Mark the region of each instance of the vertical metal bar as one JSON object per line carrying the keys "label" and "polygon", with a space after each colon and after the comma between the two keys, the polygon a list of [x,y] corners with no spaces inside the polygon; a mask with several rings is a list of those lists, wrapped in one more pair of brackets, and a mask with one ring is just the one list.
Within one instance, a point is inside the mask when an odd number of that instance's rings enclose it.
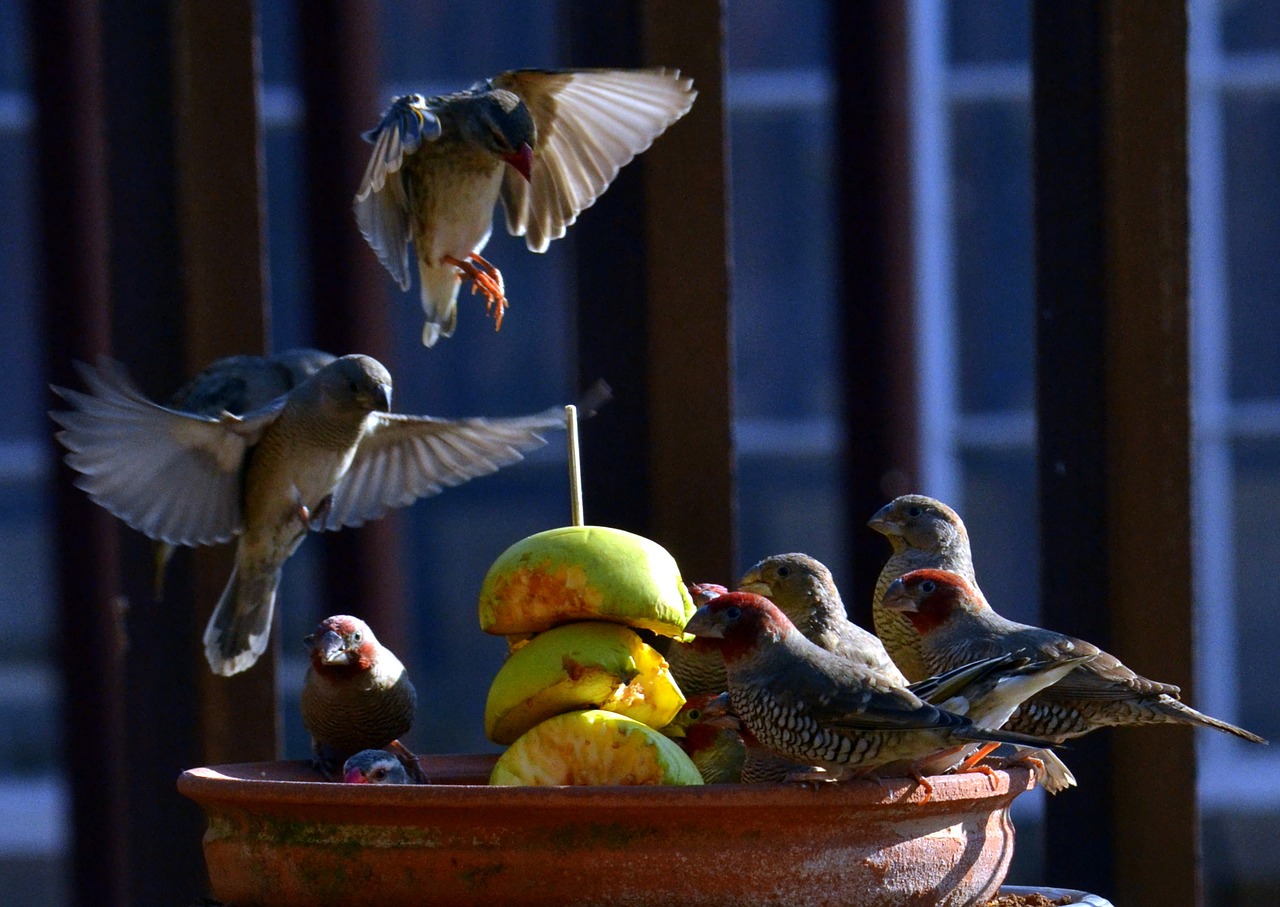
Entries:
{"label": "vertical metal bar", "polygon": [[[309,259],[319,265],[310,274],[316,345],[335,354],[362,353],[375,357],[396,374],[384,277],[356,228],[351,203],[368,158],[368,147],[360,138],[387,100],[379,97],[376,5],[368,0],[323,0],[296,3],[300,41],[301,83],[305,111],[303,138]],[[401,514],[393,513],[357,529],[324,535],[324,587],[330,611],[346,611],[356,604],[383,639],[407,639],[410,633],[406,586],[399,556],[404,523]]]}
{"label": "vertical metal bar", "polygon": [[715,0],[684,3],[617,1],[606,3],[563,2],[572,65],[673,66],[694,79],[699,95],[691,112],[621,174],[570,235],[577,257],[579,373],[585,381],[603,375],[614,385],[615,399],[584,436],[583,463],[590,522],[619,526],[651,536],[669,548],[688,577],[733,577],[736,555],[732,441],[732,383],[728,289],[727,164],[723,95],[722,8]]}
{"label": "vertical metal bar", "polygon": [[[34,154],[38,167],[46,376],[57,385],[76,386],[72,360],[89,361],[109,348],[108,210],[102,73],[100,4],[92,2],[37,2],[28,3],[37,123]],[[60,463],[62,450],[49,435],[50,453],[60,464],[51,474],[60,635],[59,662],[64,685],[62,731],[64,741],[92,741],[92,769],[65,772],[71,793],[70,888],[75,904],[120,907],[127,905],[127,837],[122,834],[103,836],[100,829],[117,827],[125,811],[122,660],[124,648],[114,592],[117,584],[117,536],[113,518],[72,485],[72,472]],[[51,407],[62,408],[62,400],[50,397]]]}
{"label": "vertical metal bar", "polygon": [[912,414],[917,410],[914,370],[908,366],[914,360],[910,185],[912,168],[907,108],[906,10],[900,3],[830,3],[836,87],[835,136],[840,263],[843,276],[838,308],[841,319],[844,376],[845,496],[852,526],[850,558],[852,580],[844,598],[856,621],[870,627],[872,591],[885,557],[882,542],[862,526],[887,500],[918,487],[917,444]]}
{"label": "vertical metal bar", "polygon": [[[1036,205],[1038,391],[1043,605],[1046,623],[1096,641],[1144,674],[1185,685],[1191,676],[1192,591],[1190,566],[1189,415],[1187,360],[1186,11],[1179,5],[1145,1],[1086,4],[1036,3],[1033,7]],[[1119,904],[1192,903],[1199,893],[1194,743],[1190,733],[1144,729],[1097,733],[1073,745],[1069,761],[1088,798],[1057,797],[1048,804],[1048,870],[1055,883],[1111,894]],[[1161,796],[1151,797],[1151,779],[1160,778]]]}
{"label": "vertical metal bar", "polygon": [[650,407],[647,437],[651,460],[653,537],[671,549],[688,578],[736,576],[736,495],[733,444],[733,371],[729,283],[728,156],[724,94],[725,63],[723,6],[720,0],[653,0],[643,5],[644,64],[677,68],[693,79],[699,94],[691,112],[645,154],[645,224],[647,231],[648,382]]}
{"label": "vertical metal bar", "polygon": [[[185,372],[192,375],[215,359],[232,354],[265,352],[268,333],[262,145],[258,112],[259,97],[256,6],[245,0],[213,6],[189,0],[176,6],[174,71],[178,218],[183,266]],[[277,637],[255,668],[229,679],[211,675],[198,654],[196,673],[201,707],[202,761],[215,763],[269,759],[278,756],[282,731],[275,703],[275,663],[280,643]],[[191,577],[175,576],[175,595],[189,588],[198,613],[188,632],[197,641],[232,569],[232,545],[195,553],[190,561]]]}

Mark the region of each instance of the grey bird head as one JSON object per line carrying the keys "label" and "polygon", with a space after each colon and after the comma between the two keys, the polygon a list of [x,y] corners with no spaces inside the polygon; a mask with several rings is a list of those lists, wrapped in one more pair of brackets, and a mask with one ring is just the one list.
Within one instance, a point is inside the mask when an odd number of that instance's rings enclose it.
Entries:
{"label": "grey bird head", "polygon": [[925,550],[950,549],[962,543],[967,547],[968,539],[963,523],[954,510],[940,501],[923,495],[912,494],[900,496],[879,510],[868,522],[868,526],[892,540],[896,538],[903,540],[911,547]]}
{"label": "grey bird head", "polygon": [[393,753],[378,749],[365,749],[348,758],[343,766],[343,783],[392,784],[411,784],[412,782],[402,763]]}
{"label": "grey bird head", "polygon": [[341,357],[319,371],[312,380],[322,396],[333,405],[341,408],[367,412],[390,410],[392,393],[392,378],[383,365],[371,357],[356,354]]}
{"label": "grey bird head", "polygon": [[510,165],[526,179],[531,179],[532,151],[537,142],[536,126],[528,108],[516,94],[504,89],[495,89],[477,95],[467,103],[468,108],[460,119],[460,127],[465,135]]}

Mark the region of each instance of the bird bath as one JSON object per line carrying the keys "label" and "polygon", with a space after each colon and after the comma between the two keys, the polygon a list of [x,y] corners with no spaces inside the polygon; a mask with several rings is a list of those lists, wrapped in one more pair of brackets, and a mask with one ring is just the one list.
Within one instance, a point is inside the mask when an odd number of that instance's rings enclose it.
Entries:
{"label": "bird bath", "polygon": [[485,785],[493,755],[422,756],[431,785],[345,785],[316,781],[305,762],[262,762],[197,768],[183,772],[177,788],[204,808],[209,823],[203,844],[213,897],[238,907],[337,907],[378,903],[688,905],[733,904],[956,907],[984,904],[1000,888],[1013,853],[1014,831],[1007,809],[1014,798],[1034,785],[1029,769],[1014,766],[990,778],[980,774],[936,776],[931,799],[909,778],[816,785],[722,785],[695,787],[492,787]]}

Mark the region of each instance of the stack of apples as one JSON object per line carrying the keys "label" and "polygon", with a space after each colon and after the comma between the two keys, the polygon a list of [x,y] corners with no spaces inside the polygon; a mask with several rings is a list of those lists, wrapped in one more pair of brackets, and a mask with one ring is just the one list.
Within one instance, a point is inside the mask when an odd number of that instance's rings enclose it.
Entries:
{"label": "stack of apples", "polygon": [[643,640],[637,630],[678,638],[695,608],[673,557],[660,545],[639,535],[610,527],[573,525],[541,532],[517,542],[499,556],[487,573],[480,594],[479,613],[482,630],[512,640],[512,652],[491,684],[485,711],[485,732],[493,742],[509,746],[492,769],[491,785],[702,784],[701,775],[680,747],[659,731],[675,717],[686,701],[660,652]]}

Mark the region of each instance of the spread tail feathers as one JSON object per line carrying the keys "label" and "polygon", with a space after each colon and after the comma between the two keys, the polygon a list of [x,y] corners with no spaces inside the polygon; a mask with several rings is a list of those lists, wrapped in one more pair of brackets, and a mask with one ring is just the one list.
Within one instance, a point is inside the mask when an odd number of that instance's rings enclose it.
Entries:
{"label": "spread tail feathers", "polygon": [[211,616],[203,638],[206,658],[213,673],[229,677],[251,667],[265,651],[268,643],[280,571],[272,571],[250,584],[241,584],[238,568],[233,568],[232,574]]}

